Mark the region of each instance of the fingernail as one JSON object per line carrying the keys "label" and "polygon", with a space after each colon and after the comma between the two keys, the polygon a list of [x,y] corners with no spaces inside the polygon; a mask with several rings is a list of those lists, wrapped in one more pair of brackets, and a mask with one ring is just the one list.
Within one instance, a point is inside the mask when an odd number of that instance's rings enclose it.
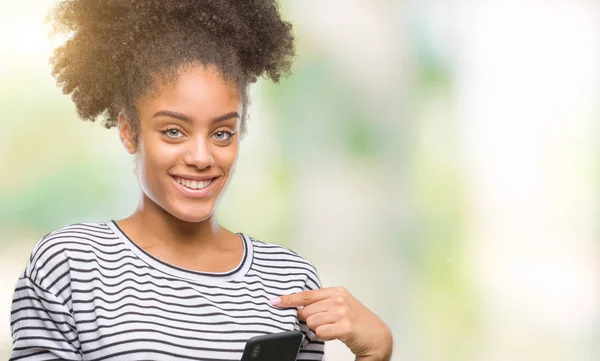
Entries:
{"label": "fingernail", "polygon": [[275,306],[281,303],[281,298],[279,297],[278,297],[271,299],[270,302],[273,306]]}

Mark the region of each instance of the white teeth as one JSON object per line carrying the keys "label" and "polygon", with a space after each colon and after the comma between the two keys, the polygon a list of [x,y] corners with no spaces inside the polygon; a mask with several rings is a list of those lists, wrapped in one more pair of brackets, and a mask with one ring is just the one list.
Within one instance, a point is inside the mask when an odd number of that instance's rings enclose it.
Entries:
{"label": "white teeth", "polygon": [[178,178],[176,178],[176,181],[180,184],[188,188],[193,189],[202,189],[207,187],[211,182],[211,180],[199,181],[193,180],[189,180]]}

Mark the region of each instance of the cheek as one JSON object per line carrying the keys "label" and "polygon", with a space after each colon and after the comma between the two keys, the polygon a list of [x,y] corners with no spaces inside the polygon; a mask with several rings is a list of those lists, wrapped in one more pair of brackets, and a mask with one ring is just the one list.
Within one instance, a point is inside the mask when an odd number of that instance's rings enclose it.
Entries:
{"label": "cheek", "polygon": [[138,154],[138,168],[143,169],[143,174],[139,175],[144,178],[142,181],[152,183],[157,182],[161,175],[165,174],[166,170],[173,166],[180,155],[181,151],[180,147],[166,145],[159,142],[144,142],[142,145]]}
{"label": "cheek", "polygon": [[239,145],[235,143],[227,147],[217,149],[217,151],[213,153],[213,157],[215,158],[215,162],[227,173],[231,176],[231,174],[235,168],[237,162]]}

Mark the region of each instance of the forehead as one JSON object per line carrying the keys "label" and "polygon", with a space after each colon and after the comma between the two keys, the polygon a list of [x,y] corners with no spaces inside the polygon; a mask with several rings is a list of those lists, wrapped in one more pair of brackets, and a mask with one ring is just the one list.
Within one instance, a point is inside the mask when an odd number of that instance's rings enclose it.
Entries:
{"label": "forehead", "polygon": [[174,73],[175,76],[167,80],[158,81],[155,90],[151,94],[141,97],[136,104],[139,115],[143,119],[151,116],[156,112],[162,110],[176,111],[185,114],[194,119],[200,119],[213,118],[228,112],[235,111],[241,106],[241,97],[235,83],[226,81],[214,67],[196,65],[183,68]]}

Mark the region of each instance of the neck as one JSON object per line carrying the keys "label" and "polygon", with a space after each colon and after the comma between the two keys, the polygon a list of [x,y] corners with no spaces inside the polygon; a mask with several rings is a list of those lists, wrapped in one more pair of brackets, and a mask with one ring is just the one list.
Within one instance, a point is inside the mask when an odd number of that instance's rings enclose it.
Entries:
{"label": "neck", "polygon": [[153,247],[159,246],[168,248],[172,250],[178,250],[183,253],[191,251],[196,251],[217,247],[222,243],[218,241],[222,237],[225,230],[220,226],[213,215],[201,222],[188,222],[175,217],[167,212],[143,194],[135,212],[129,217],[123,220],[122,222],[138,240],[142,240],[147,245]]}
{"label": "neck", "polygon": [[136,211],[129,217],[118,222],[121,228],[133,242],[158,259],[176,266],[200,271],[215,272],[224,272],[229,271],[238,265],[243,255],[244,247],[240,237],[221,227],[212,215],[204,221],[198,222],[187,222],[177,218],[167,212],[144,195],[143,195]]}

